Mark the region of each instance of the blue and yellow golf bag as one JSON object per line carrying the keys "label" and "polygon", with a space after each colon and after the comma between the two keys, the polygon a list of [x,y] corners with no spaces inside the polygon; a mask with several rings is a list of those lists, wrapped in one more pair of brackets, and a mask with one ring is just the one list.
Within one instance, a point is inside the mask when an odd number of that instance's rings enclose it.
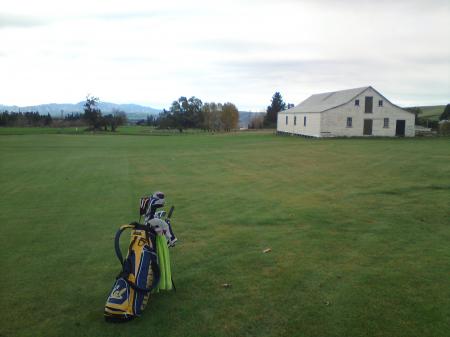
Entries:
{"label": "blue and yellow golf bag", "polygon": [[[173,281],[171,276],[170,259],[168,248],[168,244],[173,245],[176,241],[170,225],[170,217],[173,211],[173,206],[168,217],[164,220],[155,217],[155,207],[163,207],[150,198],[144,226],[136,222],[121,226],[115,237],[115,248],[116,254],[122,266],[122,270],[117,277],[106,303],[104,314],[106,321],[115,322],[125,322],[139,316],[145,308],[152,292],[162,290],[171,290],[173,286]],[[124,260],[120,247],[120,235],[127,229],[131,229],[131,240],[126,258]],[[166,213],[158,212],[157,216]],[[168,237],[173,236],[172,242]]]}

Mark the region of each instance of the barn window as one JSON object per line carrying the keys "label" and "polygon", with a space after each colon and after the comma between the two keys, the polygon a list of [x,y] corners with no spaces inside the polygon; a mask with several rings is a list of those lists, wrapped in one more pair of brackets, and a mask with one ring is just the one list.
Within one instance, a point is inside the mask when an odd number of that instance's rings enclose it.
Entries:
{"label": "barn window", "polygon": [[294,116],[294,125],[296,125],[296,116]]}
{"label": "barn window", "polygon": [[352,117],[347,117],[347,127],[350,128],[352,127]]}
{"label": "barn window", "polygon": [[356,99],[355,102],[355,106],[359,106],[359,99]]}
{"label": "barn window", "polygon": [[366,96],[365,99],[365,113],[372,113],[373,111],[373,97],[371,96]]}
{"label": "barn window", "polygon": [[389,118],[384,118],[384,122],[383,127],[385,128],[389,128]]}
{"label": "barn window", "polygon": [[381,107],[383,106],[383,100],[379,100],[378,102],[378,106]]}
{"label": "barn window", "polygon": [[303,122],[304,126],[306,126],[307,117],[305,115],[304,117],[304,121]]}
{"label": "barn window", "polygon": [[288,116],[286,116],[286,125],[288,125]]}

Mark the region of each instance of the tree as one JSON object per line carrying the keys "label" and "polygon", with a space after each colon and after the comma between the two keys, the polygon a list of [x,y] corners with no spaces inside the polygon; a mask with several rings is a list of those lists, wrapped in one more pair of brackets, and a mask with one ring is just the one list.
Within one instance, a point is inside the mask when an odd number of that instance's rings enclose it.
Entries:
{"label": "tree", "polygon": [[156,117],[155,125],[162,129],[166,129],[174,127],[177,127],[175,122],[175,118],[174,113],[165,109],[163,109],[163,111],[159,113],[157,119]]}
{"label": "tree", "polygon": [[450,122],[446,121],[442,122],[441,122],[439,126],[439,130],[440,134],[446,136],[450,136]]}
{"label": "tree", "polygon": [[201,127],[202,121],[202,101],[194,96],[188,99],[182,95],[177,101],[173,101],[170,110],[170,118],[174,128],[175,127],[178,128],[180,132],[187,128],[196,128]]}
{"label": "tree", "polygon": [[125,124],[127,121],[127,117],[125,112],[121,110],[117,109],[113,109],[112,114],[112,118],[110,123],[112,132],[115,132],[117,128],[118,127]]}
{"label": "tree", "polygon": [[238,126],[239,118],[239,114],[238,110],[234,104],[228,102],[223,105],[221,115],[222,128],[226,131],[231,131],[232,129],[236,129]]}
{"label": "tree", "polygon": [[202,107],[203,105],[202,101],[194,96],[193,96],[188,100],[187,109],[187,123],[188,127],[196,128],[200,128],[202,124]]}
{"label": "tree", "polygon": [[450,104],[447,104],[442,114],[441,114],[439,119],[442,120],[450,120]]}
{"label": "tree", "polygon": [[109,115],[102,116],[100,119],[99,125],[104,131],[108,131],[108,126],[111,125],[113,117],[112,114],[107,114]]}
{"label": "tree", "polygon": [[267,107],[267,113],[264,119],[264,125],[267,127],[272,127],[276,126],[278,112],[279,112],[286,109],[286,104],[283,100],[281,95],[279,92],[275,92],[275,93],[272,98],[271,105]]}
{"label": "tree", "polygon": [[167,127],[173,127],[178,128],[178,129],[181,133],[186,124],[185,119],[185,110],[183,106],[184,104],[185,106],[187,101],[186,97],[180,97],[177,101],[173,101],[168,113],[166,115],[166,120],[162,123],[167,125]]}
{"label": "tree", "polygon": [[88,94],[86,97],[86,101],[84,105],[84,115],[83,117],[91,128],[95,130],[95,129],[99,129],[103,122],[102,121],[102,116],[101,111],[97,106],[100,98],[92,96]]}
{"label": "tree", "polygon": [[221,129],[221,114],[222,106],[220,103],[219,105],[213,102],[209,103],[205,103],[202,108],[202,121],[201,126],[203,129],[211,131],[212,130],[217,130]]}
{"label": "tree", "polygon": [[125,124],[127,120],[126,114],[125,112],[118,109],[113,109],[111,114],[105,115],[105,116],[101,118],[101,126],[104,127],[104,131],[107,131],[108,126],[110,126],[112,132],[115,132],[118,126]]}
{"label": "tree", "polygon": [[147,115],[147,120],[146,118],[145,124],[148,126],[156,126],[158,121],[156,116],[152,115]]}
{"label": "tree", "polygon": [[213,115],[212,106],[209,104],[211,103],[205,103],[202,108],[202,128],[206,130],[211,130],[213,129],[212,125]]}

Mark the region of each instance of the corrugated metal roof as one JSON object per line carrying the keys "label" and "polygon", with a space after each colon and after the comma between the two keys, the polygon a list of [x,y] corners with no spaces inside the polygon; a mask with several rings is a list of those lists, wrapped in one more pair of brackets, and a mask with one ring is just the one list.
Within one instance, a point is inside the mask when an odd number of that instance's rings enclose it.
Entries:
{"label": "corrugated metal roof", "polygon": [[330,109],[344,104],[348,102],[369,88],[370,86],[365,87],[357,88],[325,93],[315,94],[311,96],[296,106],[292,108],[284,111],[290,113],[320,112],[322,112]]}

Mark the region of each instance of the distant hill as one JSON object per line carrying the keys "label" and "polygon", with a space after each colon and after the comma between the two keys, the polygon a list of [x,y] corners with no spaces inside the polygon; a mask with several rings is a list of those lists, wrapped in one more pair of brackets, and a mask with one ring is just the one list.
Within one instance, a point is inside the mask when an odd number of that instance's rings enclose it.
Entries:
{"label": "distant hill", "polygon": [[[0,111],[4,111],[6,110],[11,112],[28,111],[36,111],[40,114],[49,114],[54,117],[58,117],[62,114],[65,115],[73,113],[82,113],[84,102],[80,102],[75,104],[60,104],[54,103],[31,106],[14,106],[0,105]],[[123,111],[132,119],[139,119],[146,118],[147,115],[159,113],[162,110],[135,104],[118,104],[107,102],[100,102],[99,107],[104,114],[110,113],[115,109]]]}
{"label": "distant hill", "polygon": [[242,128],[247,128],[250,121],[254,116],[263,115],[265,115],[265,112],[253,112],[243,111],[239,111],[239,127]]}
{"label": "distant hill", "polygon": [[437,105],[435,106],[418,106],[415,108],[420,108],[422,112],[422,113],[417,116],[421,117],[426,119],[438,121],[440,116],[443,112],[445,108],[445,105]]}

